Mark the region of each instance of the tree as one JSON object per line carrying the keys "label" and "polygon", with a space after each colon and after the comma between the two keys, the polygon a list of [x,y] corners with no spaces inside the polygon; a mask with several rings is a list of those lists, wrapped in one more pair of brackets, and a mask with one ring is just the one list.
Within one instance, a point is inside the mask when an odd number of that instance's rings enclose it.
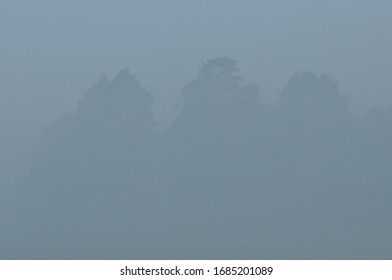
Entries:
{"label": "tree", "polygon": [[356,189],[355,168],[355,161],[357,133],[354,119],[348,109],[348,97],[340,91],[337,82],[325,74],[319,75],[309,72],[294,74],[285,86],[280,96],[279,102],[271,114],[272,125],[268,131],[267,136],[271,144],[268,159],[270,166],[267,180],[272,187],[271,192],[272,209],[276,219],[281,221],[281,225],[276,226],[276,231],[284,232],[284,227],[289,227],[290,231],[282,235],[282,240],[286,240],[289,247],[304,241],[303,245],[315,248],[320,246],[320,242],[324,242],[320,250],[324,250],[324,254],[328,254],[325,248],[332,248],[337,251],[344,247],[343,244],[355,230],[359,223],[349,223],[350,219],[354,220],[358,218],[354,212],[360,208],[361,193]]}
{"label": "tree", "polygon": [[184,87],[182,93],[184,100],[179,114],[168,132],[168,144],[172,159],[186,174],[193,173],[199,176],[200,172],[207,176],[219,176],[220,172],[226,173],[229,168],[250,168],[245,161],[249,160],[255,150],[251,151],[260,136],[257,127],[260,119],[259,88],[254,84],[245,84],[238,74],[239,70],[235,60],[225,57],[220,57],[206,61],[200,69],[197,77]]}
{"label": "tree", "polygon": [[381,108],[371,108],[365,115],[360,118],[358,126],[359,134],[359,139],[357,147],[357,154],[355,163],[357,183],[358,188],[362,189],[364,193],[364,200],[366,203],[363,207],[364,217],[384,223],[392,213],[392,206],[391,202],[392,194],[392,176],[391,172],[392,160],[392,108],[385,110]]}
{"label": "tree", "polygon": [[111,81],[104,75],[87,91],[79,102],[77,109],[73,114],[67,115],[56,121],[44,132],[37,152],[31,164],[30,172],[22,187],[23,231],[27,249],[33,258],[129,258],[143,246],[143,221],[148,219],[153,204],[155,159],[158,140],[156,129],[157,124],[152,115],[151,104],[152,98],[128,69],[124,69]]}
{"label": "tree", "polygon": [[[261,170],[260,161],[260,140],[263,136],[259,126],[262,115],[262,106],[259,101],[259,88],[254,84],[246,84],[239,75],[239,70],[235,60],[225,57],[219,57],[208,61],[202,65],[196,77],[184,87],[182,93],[184,101],[177,117],[167,133],[166,146],[166,165],[167,171],[166,185],[167,195],[165,199],[170,206],[167,216],[171,217],[174,230],[167,240],[169,246],[181,248],[193,258],[208,257],[223,257],[222,252],[234,252],[240,249],[252,251],[255,243],[261,236],[259,223],[253,221],[260,218],[260,201],[261,189],[257,179]],[[236,235],[241,228],[247,228],[249,238],[238,240]],[[198,236],[190,239],[189,236]]]}
{"label": "tree", "polygon": [[[354,124],[354,120],[348,109],[348,97],[339,90],[337,82],[325,74],[320,75],[316,75],[310,72],[295,73],[285,86],[280,96],[279,104],[276,109],[275,117],[276,127],[276,131],[272,135],[277,138],[275,147],[280,159],[285,156],[287,162],[291,162],[292,166],[287,168],[303,168],[306,164],[309,171],[313,168],[319,169],[332,168],[338,167],[333,162],[338,161],[348,150],[346,149],[350,138],[353,134]],[[332,164],[332,166],[321,166],[315,165],[315,163],[326,164]],[[305,164],[300,166],[298,162]],[[319,160],[323,158],[329,160]]]}

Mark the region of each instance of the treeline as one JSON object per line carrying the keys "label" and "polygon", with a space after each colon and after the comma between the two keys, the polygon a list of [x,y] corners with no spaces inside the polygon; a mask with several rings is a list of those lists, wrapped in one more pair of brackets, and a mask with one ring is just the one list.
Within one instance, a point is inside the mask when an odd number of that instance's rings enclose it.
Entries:
{"label": "treeline", "polygon": [[284,87],[276,105],[263,104],[258,85],[244,83],[234,59],[219,57],[202,64],[196,77],[182,89],[183,100],[176,118],[164,134],[158,133],[159,123],[154,119],[151,107],[153,98],[128,69],[122,70],[112,81],[104,74],[82,97],[75,112],[59,119],[46,129],[20,189],[19,225],[16,235],[15,258],[72,259],[129,259],[162,258],[185,259],[203,258],[210,259],[307,259],[348,258],[353,259],[392,258],[392,244],[392,110],[373,109],[357,120],[348,110],[349,99],[339,89],[337,82],[328,76],[307,72],[294,74]]}

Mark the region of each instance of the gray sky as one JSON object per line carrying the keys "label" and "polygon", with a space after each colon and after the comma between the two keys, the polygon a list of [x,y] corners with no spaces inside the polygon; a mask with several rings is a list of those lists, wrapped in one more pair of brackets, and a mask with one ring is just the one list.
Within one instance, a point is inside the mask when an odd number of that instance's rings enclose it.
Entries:
{"label": "gray sky", "polygon": [[[51,174],[52,170],[56,171],[64,159],[56,153],[53,154],[57,164],[53,164],[53,169],[47,168],[41,182],[50,182],[51,175],[54,182],[61,181],[58,189],[52,188],[40,189],[36,193],[34,188],[30,188],[31,193],[35,193],[38,200],[31,199],[25,189],[17,189],[17,181],[24,176],[23,168],[28,161],[37,144],[37,140],[43,128],[65,113],[71,113],[77,107],[77,101],[82,95],[103,72],[107,73],[111,79],[123,68],[128,67],[154,97],[153,109],[156,119],[166,128],[176,113],[176,105],[181,103],[180,93],[183,86],[195,77],[201,64],[208,59],[224,56],[236,59],[246,82],[254,82],[260,86],[262,103],[276,103],[278,94],[283,88],[286,82],[295,71],[309,70],[318,74],[325,72],[329,74],[340,83],[341,90],[351,98],[350,109],[357,117],[373,106],[392,107],[391,83],[392,55],[392,1],[388,0],[224,0],[134,0],[0,0],[0,222],[0,226],[18,224],[14,220],[15,213],[29,213],[23,202],[17,202],[17,191],[23,192],[34,207],[35,201],[43,201],[57,210],[56,200],[50,197],[62,197],[63,193],[67,194],[68,189],[60,187],[73,182],[80,170],[93,171],[85,174],[77,182],[86,182],[87,187],[95,185],[95,178],[88,174],[98,174],[107,165],[94,162],[94,157],[84,165],[91,168],[79,168],[78,157],[72,158],[65,167],[77,164],[68,177],[67,171]],[[138,189],[129,189],[131,197],[138,201],[138,195],[145,198],[160,197],[156,201],[162,203],[162,207],[171,206],[160,214],[176,224],[178,220],[183,219],[185,227],[197,230],[201,229],[201,236],[209,240],[209,227],[216,228],[218,233],[222,231],[229,233],[223,241],[211,250],[221,253],[220,248],[226,248],[224,243],[232,243],[230,238],[237,236],[237,232],[231,229],[242,230],[241,226],[229,227],[213,220],[225,211],[220,209],[230,209],[222,217],[237,217],[235,204],[249,221],[260,219],[256,214],[263,207],[279,210],[276,216],[271,216],[271,224],[280,224],[279,217],[283,220],[295,221],[297,212],[304,214],[301,226],[305,225],[294,239],[289,231],[282,227],[274,231],[273,227],[269,234],[273,240],[280,240],[280,235],[274,234],[279,231],[287,242],[287,250],[296,253],[301,243],[306,245],[303,249],[304,254],[315,251],[321,248],[333,251],[330,246],[356,249],[350,252],[355,254],[361,250],[356,243],[375,255],[356,255],[361,258],[385,255],[390,255],[390,251],[384,244],[390,245],[389,237],[392,230],[389,220],[391,191],[388,187],[391,179],[388,168],[391,164],[390,158],[384,155],[390,147],[382,141],[390,141],[378,134],[372,139],[372,130],[363,124],[364,132],[361,140],[358,134],[346,134],[347,130],[341,115],[332,113],[338,120],[338,132],[342,134],[341,139],[354,147],[343,153],[328,153],[329,141],[334,145],[333,136],[325,129],[321,135],[318,130],[307,130],[306,124],[317,124],[318,119],[306,121],[302,131],[300,118],[298,136],[285,134],[288,130],[273,129],[273,123],[265,125],[266,133],[260,136],[264,131],[253,134],[255,122],[244,129],[246,137],[236,137],[241,134],[234,130],[222,130],[222,137],[217,134],[213,125],[204,130],[197,130],[210,120],[206,117],[207,121],[200,125],[191,118],[198,120],[205,112],[202,106],[197,115],[183,115],[184,125],[178,124],[179,138],[172,141],[173,149],[174,167],[185,167],[175,174],[179,188],[174,184],[174,189],[170,187],[163,199],[149,188],[138,194]],[[241,153],[233,153],[233,159],[237,157],[247,165],[235,160],[225,160],[220,168],[230,176],[216,176],[216,182],[211,175],[221,159],[226,158],[225,152],[228,148],[212,152],[211,159],[218,158],[216,162],[205,160],[199,151],[208,151],[208,141],[201,137],[201,144],[195,145],[199,150],[190,145],[181,150],[181,143],[197,142],[197,136],[216,135],[212,138],[211,143],[222,143],[221,139],[233,139],[226,147],[236,147],[235,143],[245,143],[244,138],[249,138]],[[128,203],[127,196],[121,196],[123,203],[118,203],[119,196],[114,190],[108,200],[98,191],[97,199],[90,203],[103,214],[106,209],[99,199],[104,198],[105,205],[114,205],[125,214],[131,209],[133,213],[144,213],[138,208],[138,204]],[[89,145],[83,146],[93,133],[74,138],[66,138],[60,133],[57,137],[62,140],[55,145],[54,151],[66,154],[68,150],[62,148],[71,142],[69,150],[73,151],[72,140],[80,141],[80,147],[89,147]],[[310,140],[315,136],[314,145],[310,145],[303,156],[304,162],[302,166],[297,156],[302,149],[293,148],[308,131],[315,131],[307,143],[314,143]],[[238,232],[238,236],[244,236],[243,241],[248,248],[253,248],[254,240],[258,240],[261,229],[255,226],[253,230],[249,230],[246,234]],[[349,164],[353,162],[359,162],[363,164],[362,169],[354,169],[353,174],[364,173],[346,184],[346,175],[338,168],[344,166],[350,172]],[[165,159],[157,163],[153,160],[155,148],[151,148],[151,158],[143,154],[147,149],[140,149],[143,161],[139,165],[143,167],[146,162],[153,163],[154,168],[163,166]],[[258,161],[266,150],[254,152],[262,146],[270,148],[269,144],[277,142],[275,151],[265,153],[267,159],[273,158],[272,164],[266,164]],[[119,171],[126,170],[128,163],[133,164],[132,160],[139,158],[131,156],[125,156],[119,160],[101,160],[113,164],[112,169],[117,171],[115,164],[126,162]],[[113,238],[114,244],[126,252],[127,248],[122,246],[122,240],[128,240],[127,229],[123,231],[121,226],[116,231],[120,238]],[[170,243],[165,241],[164,246],[168,246],[183,254],[183,246],[178,246],[183,241],[185,245],[188,240],[178,241],[174,234]],[[164,178],[162,185],[167,187],[174,173],[169,164],[168,174],[156,172],[156,178]],[[137,183],[136,179],[143,178],[141,174],[137,174],[135,181],[126,181],[132,177],[126,171],[123,179],[119,176],[107,177],[121,185],[123,181]],[[345,199],[361,206],[352,223],[346,223],[350,219],[351,203],[346,203]],[[161,207],[152,199],[146,207],[147,215],[156,217],[154,212]],[[189,160],[193,165],[189,167],[176,159],[177,146],[181,160],[181,151],[185,151],[184,162],[188,160],[188,155],[194,156],[195,160]],[[341,195],[341,188],[330,188],[328,180],[319,180],[323,175],[333,183],[342,179],[345,195]],[[253,188],[259,192],[254,193],[252,189],[259,181],[251,182],[250,179],[255,178],[272,185],[270,189]],[[310,228],[314,225],[319,228],[325,241],[319,241]],[[15,234],[12,230],[0,231],[0,242]],[[248,192],[243,192],[236,186],[239,181],[249,183]],[[312,194],[320,197],[315,203],[322,201],[319,212],[314,211],[318,206],[312,204]],[[114,228],[122,223],[122,215],[110,220]],[[338,221],[343,226],[327,228],[328,223],[335,224],[335,217],[331,213],[337,213]],[[241,110],[231,111],[227,116],[233,116],[232,121],[243,114]],[[383,119],[378,123],[377,115],[375,123],[380,125],[374,129],[379,132],[385,130]],[[98,150],[98,144],[84,154],[87,159]],[[251,164],[255,162],[260,163],[267,176],[259,176],[259,166]],[[242,124],[252,119],[252,111],[238,122]],[[61,208],[63,204],[59,203],[59,212],[53,211],[54,217],[64,209],[68,218],[68,207]],[[362,142],[371,143],[368,150],[361,154]],[[109,150],[114,155],[121,154],[114,143]],[[205,189],[199,190],[199,177],[207,182]],[[101,129],[97,139],[103,135],[110,140],[112,135]],[[84,214],[95,208],[89,208],[79,217],[80,225],[84,226]],[[221,199],[220,186],[228,193],[227,200]],[[186,192],[182,193],[182,182],[191,181]],[[286,141],[275,141],[290,137],[286,143],[293,143],[281,152],[279,147],[285,147]],[[94,220],[84,228],[88,232],[94,229]],[[48,161],[43,160],[43,167],[51,167],[52,163],[50,156]],[[299,190],[290,187],[291,178],[297,179],[293,184],[299,185]],[[262,193],[266,198],[265,203],[259,203],[258,196]],[[199,250],[199,245],[209,244],[197,241],[191,245]],[[319,78],[308,73],[311,80],[319,84]],[[308,176],[297,176],[309,166]],[[359,187],[352,193],[350,182],[354,185],[359,182]],[[374,202],[360,204],[359,202],[368,197]],[[47,213],[50,220],[52,212],[43,210],[43,222]],[[359,160],[369,156],[369,166]],[[339,160],[339,165],[332,166],[337,157],[348,161]],[[279,257],[279,251],[271,245],[270,252],[275,252]],[[287,118],[277,119],[278,125],[286,122]],[[344,230],[346,240],[341,238],[339,229]],[[217,209],[215,217],[209,213],[209,209]],[[182,218],[183,213],[191,214],[189,220]],[[368,232],[372,237],[371,243],[366,244]],[[358,137],[361,143],[351,143],[354,137]],[[313,194],[313,182],[320,185]],[[90,199],[88,188],[82,189],[86,192],[85,198]],[[219,198],[220,204],[216,204],[210,197]],[[191,134],[182,129],[189,124]],[[73,195],[72,189],[69,196],[65,195],[63,202]],[[72,136],[72,130],[66,130],[65,135]],[[382,140],[380,147],[375,147],[379,143],[372,140]],[[205,164],[205,173],[198,174]],[[280,167],[281,159],[283,168],[274,169],[274,165]],[[109,181],[98,182],[103,187]],[[286,216],[285,210],[290,209],[290,216]],[[308,223],[304,217],[315,219]],[[285,158],[294,159],[286,164]],[[79,236],[75,233],[74,239],[79,241]],[[256,141],[260,139],[264,141],[261,145]],[[314,149],[317,153],[305,153]],[[99,233],[105,238],[105,230]],[[246,173],[256,176],[247,178]],[[279,188],[280,183],[283,187],[290,186],[286,189]],[[326,150],[318,148],[325,144]],[[325,162],[321,160],[322,156],[328,159]],[[42,166],[37,162],[37,171]],[[180,196],[171,198],[172,193]],[[207,205],[200,207],[200,201]],[[18,207],[23,208],[20,212],[16,211]],[[78,208],[71,209],[77,214]],[[269,112],[266,116],[276,116]],[[204,194],[212,194],[215,190],[215,195],[209,196]],[[170,201],[175,201],[173,209]],[[366,225],[366,230],[362,230],[362,225]],[[91,238],[92,248],[96,248]],[[53,224],[55,231],[60,229]],[[19,230],[20,237],[25,233]],[[41,179],[38,171],[36,178]],[[191,179],[186,178],[188,171]],[[140,169],[134,169],[134,175]],[[377,187],[373,192],[373,183]],[[227,186],[234,186],[231,191]],[[9,235],[4,238],[4,231]],[[147,178],[155,178],[148,174]],[[181,205],[183,196],[185,203]],[[348,212],[348,216],[340,215]],[[242,248],[234,248],[241,252]],[[278,156],[280,151],[283,159]],[[331,212],[330,205],[335,209]],[[36,222],[31,218],[32,225]],[[319,123],[325,125],[328,121]],[[50,145],[47,151],[52,151]],[[69,181],[62,179],[70,177]],[[269,202],[279,202],[274,205]],[[183,207],[189,210],[183,212]],[[21,245],[21,251],[26,249]],[[237,170],[240,175],[236,178]],[[313,241],[308,242],[309,236]],[[323,140],[317,142],[318,137]],[[210,183],[212,192],[208,188]],[[148,236],[142,232],[141,236]],[[146,172],[151,170],[145,167]],[[281,193],[285,194],[282,200]],[[143,214],[139,216],[144,220]],[[56,238],[55,234],[49,236]],[[191,174],[196,174],[194,179]],[[40,243],[30,242],[35,245]],[[273,199],[269,200],[269,194]],[[96,223],[97,228],[101,225]],[[33,218],[35,213],[31,212]],[[306,198],[310,195],[311,199]]]}
{"label": "gray sky", "polygon": [[1,0],[0,5],[0,109],[1,145],[2,153],[13,153],[11,161],[19,162],[15,151],[29,150],[29,140],[37,136],[43,125],[49,123],[55,118],[74,109],[78,98],[103,71],[111,76],[128,65],[155,98],[154,107],[157,119],[166,124],[172,119],[175,105],[180,102],[179,93],[182,86],[195,76],[200,64],[209,58],[225,55],[237,59],[246,80],[258,83],[261,88],[263,101],[274,102],[276,94],[295,70],[309,70],[329,73],[340,82],[341,89],[351,97],[351,111],[361,115],[368,107],[392,105],[390,90],[390,70],[392,66],[392,41],[390,33],[392,1],[331,0],[327,1],[302,0],[292,1],[243,0],[191,1],[178,0],[158,1],[133,1],[71,0],[63,1],[43,0],[29,1]]}

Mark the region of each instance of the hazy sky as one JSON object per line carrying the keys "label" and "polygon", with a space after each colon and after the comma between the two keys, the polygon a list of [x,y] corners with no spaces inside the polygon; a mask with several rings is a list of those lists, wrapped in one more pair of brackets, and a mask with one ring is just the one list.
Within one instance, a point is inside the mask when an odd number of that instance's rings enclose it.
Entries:
{"label": "hazy sky", "polygon": [[392,105],[390,78],[392,66],[392,39],[390,34],[392,1],[331,0],[327,1],[301,0],[294,1],[252,0],[187,1],[181,0],[153,1],[149,0],[132,1],[74,0],[60,1],[50,0],[22,1],[0,0],[0,106],[1,152],[14,155],[8,161],[19,161],[13,151],[26,149],[29,137],[36,137],[44,124],[51,122],[54,118],[74,109],[78,98],[103,71],[112,76],[122,68],[129,66],[155,98],[154,107],[157,118],[165,124],[172,118],[175,105],[180,102],[179,93],[183,85],[195,76],[200,64],[207,59],[225,55],[237,59],[245,79],[260,84],[263,101],[274,102],[276,94],[295,70],[309,70],[329,73],[340,82],[341,89],[351,97],[351,110],[358,115],[374,105],[387,106]]}
{"label": "hazy sky", "polygon": [[[350,110],[357,116],[361,115],[372,106],[392,107],[392,92],[391,78],[392,71],[392,0],[0,0],[0,241],[8,239],[1,236],[5,231],[10,236],[14,235],[12,230],[1,230],[1,226],[14,223],[14,217],[12,211],[24,204],[17,200],[18,183],[14,183],[26,174],[20,170],[25,166],[33,151],[43,127],[66,113],[70,113],[76,108],[77,102],[103,72],[107,73],[111,80],[122,68],[128,67],[154,97],[153,109],[156,119],[163,124],[162,127],[165,129],[176,114],[176,106],[181,103],[180,89],[197,75],[199,67],[208,59],[225,56],[236,59],[246,82],[255,82],[260,86],[262,103],[276,103],[278,93],[283,89],[284,85],[294,72],[310,70],[318,74],[325,72],[329,74],[340,83],[340,89],[351,98]],[[249,190],[260,182],[252,182],[244,174],[256,175],[250,178],[261,178],[269,183],[270,177],[279,177],[271,180],[271,186],[290,186],[290,179],[299,177],[296,172],[301,173],[307,166],[311,167],[309,172],[310,176],[305,176],[296,182],[305,195],[301,197],[295,188],[286,188],[297,195],[292,197],[288,191],[282,200],[279,191],[283,190],[277,187],[275,193],[271,191],[274,202],[278,200],[277,209],[282,205],[282,209],[290,209],[291,205],[297,207],[295,197],[308,201],[303,205],[299,202],[298,213],[313,213],[313,193],[321,199],[314,202],[322,201],[323,205],[320,209],[326,209],[325,213],[320,210],[313,217],[315,226],[324,227],[323,217],[334,224],[334,218],[330,215],[330,205],[336,202],[343,210],[351,213],[350,203],[347,203],[344,200],[350,201],[353,192],[353,200],[362,201],[361,199],[366,198],[364,205],[355,217],[365,220],[363,223],[355,220],[353,223],[344,220],[346,216],[341,215],[342,229],[348,229],[353,231],[346,231],[347,240],[340,238],[339,232],[328,228],[322,232],[323,239],[333,241],[335,237],[340,243],[329,243],[337,248],[341,245],[346,248],[356,248],[352,252],[359,252],[357,244],[375,253],[374,256],[381,253],[390,256],[390,250],[382,244],[390,245],[390,232],[392,231],[391,225],[388,223],[391,211],[389,198],[391,197],[390,189],[384,186],[389,186],[390,179],[388,167],[392,164],[384,147],[390,148],[387,144],[380,145],[376,152],[372,153],[372,148],[378,144],[369,144],[368,154],[355,153],[350,151],[360,151],[361,143],[354,143],[359,134],[346,134],[347,129],[336,130],[345,134],[341,138],[353,147],[335,158],[341,159],[347,156],[348,161],[339,161],[339,165],[333,166],[329,163],[334,163],[336,152],[327,155],[328,147],[333,147],[333,140],[331,146],[327,145],[325,150],[319,148],[319,153],[311,154],[308,158],[306,152],[303,166],[300,161],[284,161],[291,156],[297,160],[296,153],[291,153],[290,148],[301,142],[300,136],[307,134],[308,130],[303,129],[296,138],[292,134],[284,134],[286,130],[273,130],[270,138],[257,138],[250,133],[257,130],[254,122],[243,130],[249,132],[246,137],[238,137],[240,144],[247,136],[250,144],[247,151],[247,144],[240,153],[234,152],[234,160],[237,157],[248,163],[242,166],[235,161],[225,161],[221,170],[237,170],[241,176],[235,177],[236,173],[231,174],[232,176],[216,176],[223,187],[227,187],[224,179],[235,187],[236,182],[251,182]],[[183,214],[182,208],[196,209],[188,225],[195,225],[196,230],[198,224],[192,222],[200,218],[202,233],[208,239],[208,229],[211,224],[220,230],[220,222],[212,224],[216,216],[209,214],[208,209],[218,209],[216,213],[220,213],[218,207],[231,209],[231,201],[236,201],[238,196],[239,205],[244,205],[243,208],[256,216],[249,216],[248,220],[259,220],[254,209],[258,210],[259,202],[253,192],[237,192],[237,188],[231,193],[229,188],[227,204],[225,199],[220,200],[219,185],[216,189],[214,180],[209,181],[210,171],[219,160],[208,162],[212,168],[206,168],[207,172],[200,176],[202,184],[206,177],[207,186],[210,184],[215,187],[211,188],[222,203],[221,206],[215,207],[214,196],[211,200],[203,194],[210,193],[206,187],[206,192],[198,192],[197,188],[189,188],[191,191],[185,195],[189,196],[190,206],[183,207],[181,199],[182,191],[178,192],[182,188],[174,189],[173,193],[179,194],[178,199],[172,199],[179,202],[172,208],[171,204],[159,197],[159,202],[170,205],[167,216],[174,221]],[[341,196],[341,189],[326,187],[330,182],[319,178],[328,178],[331,182],[336,182],[338,187],[340,182],[337,181],[350,177],[339,170],[340,166],[347,167],[353,160],[369,157],[369,167],[367,170],[366,161],[363,163],[363,169],[353,172],[364,173],[353,181],[365,178],[363,181],[363,190],[351,192],[350,184],[345,188],[346,196]],[[276,142],[276,152],[280,146],[285,147],[285,141],[274,141],[289,137],[289,141],[295,143],[287,149],[282,149],[283,160],[278,155],[269,165],[257,161],[264,153],[256,151],[261,146]],[[303,252],[317,251],[319,247],[330,249],[328,243],[315,241],[317,236],[313,236],[315,243],[307,242],[307,238],[313,234],[307,227],[302,228],[305,234],[298,233],[297,240],[307,245],[303,249]],[[98,162],[97,165],[100,168],[94,169],[93,159],[91,160],[93,173],[83,173],[84,170],[90,171],[90,169],[79,168],[76,157],[68,162],[69,166],[77,163],[71,171],[70,180],[60,183],[59,186],[65,186],[72,181],[80,169],[86,178],[81,178],[78,182],[84,182],[83,179],[89,178],[89,174],[101,174],[95,170],[104,170]],[[205,130],[188,130],[183,133],[186,136],[192,134],[189,138],[185,137],[173,141],[173,147],[182,146],[177,143],[197,142],[197,136],[214,134],[209,132],[216,127],[212,126]],[[34,194],[41,199],[36,201],[50,202],[48,205],[55,205],[58,201],[52,200],[50,195],[58,189],[48,188],[48,195],[43,188]],[[235,227],[238,230],[238,236],[247,236],[242,241],[253,247],[251,240],[258,240],[259,227],[255,231],[249,230],[249,233],[240,233],[241,226]],[[330,139],[333,139],[333,135],[327,135],[323,129],[324,134],[318,135],[317,129],[305,143],[312,143],[313,135],[315,139],[321,135],[332,136],[322,138],[323,141],[314,141],[315,144],[305,151],[312,151],[312,148],[320,147]],[[62,152],[68,149],[61,149],[71,142],[69,150],[73,151],[72,141],[67,141],[60,132],[59,143],[56,142],[52,151],[62,150]],[[56,155],[56,162],[42,179],[43,182],[52,176],[56,179],[56,173],[53,175],[50,170],[56,170],[64,158]],[[75,141],[80,147],[89,147],[83,143],[91,143],[84,140],[96,135],[87,133]],[[184,173],[181,168],[179,174],[183,176],[176,182],[185,182],[187,172],[193,168],[189,168],[184,164]],[[320,194],[306,189],[314,182],[320,183]],[[199,166],[204,166],[204,158],[198,162],[197,160],[203,158],[195,152],[195,171]],[[184,115],[185,124],[194,117],[199,120],[199,116],[206,112],[196,114]],[[375,191],[372,190],[368,204],[367,190],[373,187],[373,180],[380,185]],[[126,160],[134,158],[124,156],[124,164],[120,170],[126,170],[127,166],[134,166],[126,164],[134,162]],[[368,241],[367,233],[373,234],[372,244],[378,245],[373,247],[360,240]],[[294,224],[295,219],[288,219],[283,210],[276,217],[282,217]],[[200,143],[199,150],[208,150],[208,141]],[[119,161],[102,160],[104,163],[109,162],[108,166],[123,162],[121,157]],[[260,175],[257,168],[268,166],[262,174],[267,174],[266,179]],[[268,210],[269,196],[268,188],[265,195],[267,204],[259,203]],[[99,147],[99,144],[88,150],[84,155],[95,155],[94,147]],[[166,182],[171,182],[171,174],[175,174],[169,167]],[[206,202],[211,208],[200,207],[198,199]],[[160,205],[152,207],[150,213],[160,212]],[[125,208],[114,208],[114,209],[128,209],[127,206],[136,207],[124,199]],[[108,202],[118,206],[116,194]],[[237,147],[237,137],[227,147]],[[287,249],[296,252],[298,244],[289,242],[294,247]],[[217,135],[210,143],[222,143]],[[242,124],[251,119],[247,114],[240,122]],[[219,158],[222,154],[213,152],[211,158]],[[389,138],[383,138],[379,134],[374,137],[377,140],[381,139],[381,142]],[[344,125],[340,126],[342,119],[330,126],[335,128],[336,123],[339,123],[339,127],[347,128]],[[193,145],[186,146],[192,157]],[[273,158],[274,153],[265,153],[267,159]],[[227,242],[228,245],[230,238],[224,239],[217,248]],[[132,176],[125,172],[124,183]],[[381,120],[377,131],[382,131],[384,128]],[[274,169],[274,163],[277,167],[281,160],[283,168]],[[232,235],[227,236],[235,236],[237,231],[225,230]],[[52,165],[50,156],[44,167]],[[328,159],[325,162],[316,157],[320,155]],[[174,242],[176,246],[170,246],[177,250],[183,248]],[[122,245],[120,239],[113,238],[116,244]],[[285,117],[277,121],[278,125],[286,121]],[[173,153],[174,160],[178,167],[183,165],[176,163],[176,152]],[[188,180],[198,182],[198,175]],[[375,143],[364,136],[364,142]],[[93,205],[100,205],[99,199],[93,201]],[[193,247],[198,249],[199,241],[196,240]],[[340,213],[340,208],[334,208],[333,213]],[[112,181],[123,182],[121,176]],[[261,145],[255,140],[266,139]],[[103,214],[106,208],[97,207]],[[234,119],[242,114],[235,115],[229,110]],[[113,151],[117,152],[115,144],[106,146],[114,147]],[[330,173],[324,166],[332,166]],[[365,225],[367,230],[360,230],[360,226]],[[317,118],[308,122],[317,124]],[[60,173],[66,179],[67,171]],[[207,223],[204,222],[204,217],[210,216]],[[284,237],[289,231],[281,230]],[[68,132],[73,130],[65,130],[65,135],[73,134]],[[336,180],[333,171],[340,176]],[[165,192],[171,197],[171,189]],[[179,149],[180,152],[185,151],[185,159],[188,151]],[[60,206],[59,209],[65,209],[67,213],[67,207]],[[161,178],[160,169],[156,178]],[[373,213],[382,213],[374,218]],[[307,183],[303,189],[301,181]],[[36,200],[32,199],[32,210]],[[160,167],[163,166],[155,163],[151,165]],[[261,163],[261,165],[252,165],[253,162]],[[278,236],[271,230],[271,236]],[[41,170],[38,162],[36,170]],[[66,192],[69,190],[64,188],[59,190]],[[251,198],[253,204],[245,200]],[[85,227],[87,231],[95,227]],[[287,178],[285,176],[279,176],[288,172]],[[94,182],[94,178],[85,182]],[[128,236],[124,235],[123,240],[128,239]],[[222,149],[224,152],[230,150],[227,148]],[[149,157],[144,155],[147,163]],[[106,130],[100,130],[99,133],[104,133]],[[136,174],[139,169],[132,170]],[[286,207],[285,198],[289,202]],[[235,208],[232,213],[236,217]],[[291,217],[295,217],[295,209]],[[178,130],[182,131],[181,123]],[[126,233],[119,230],[118,234]],[[196,131],[194,139],[192,132]],[[312,161],[315,158],[321,162]],[[139,166],[144,166],[144,160]],[[59,192],[58,197],[61,197],[62,192]],[[310,199],[305,198],[310,193]],[[288,152],[287,158],[283,153]],[[189,122],[191,129],[193,122]],[[321,127],[326,124],[320,122]],[[322,172],[317,173],[319,167]],[[143,177],[139,174],[135,178]],[[275,216],[271,216],[275,223]],[[97,197],[106,197],[100,194]],[[193,126],[197,128],[198,122]],[[227,134],[236,136],[240,134]],[[30,201],[30,196],[25,196]],[[23,231],[18,232],[23,236]],[[148,205],[156,205],[150,202]],[[231,215],[223,215],[224,218]],[[113,225],[117,225],[115,219]],[[364,126],[365,132],[368,127]],[[274,116],[273,114],[263,116]],[[117,143],[128,143],[127,141]],[[139,211],[132,211],[143,213],[135,207]],[[200,213],[198,209],[203,208]],[[83,214],[80,221],[83,221]],[[380,225],[373,228],[373,225]],[[254,158],[252,155],[256,151]],[[276,249],[271,247],[271,251]],[[382,174],[381,180],[379,174]],[[64,199],[67,200],[67,194]]]}

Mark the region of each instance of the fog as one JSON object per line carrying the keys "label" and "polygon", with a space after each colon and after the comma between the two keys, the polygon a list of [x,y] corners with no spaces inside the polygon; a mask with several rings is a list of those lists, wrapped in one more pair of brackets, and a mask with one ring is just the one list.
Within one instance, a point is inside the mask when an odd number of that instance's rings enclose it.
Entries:
{"label": "fog", "polygon": [[0,258],[104,259],[109,258],[219,258],[226,259],[249,258],[315,259],[336,258],[392,258],[392,223],[387,220],[392,213],[391,142],[392,100],[390,81],[392,38],[390,34],[392,3],[388,1],[351,0],[343,1],[250,1],[219,0],[213,1],[107,1],[95,0],[75,1],[16,1],[2,0],[0,6]]}

